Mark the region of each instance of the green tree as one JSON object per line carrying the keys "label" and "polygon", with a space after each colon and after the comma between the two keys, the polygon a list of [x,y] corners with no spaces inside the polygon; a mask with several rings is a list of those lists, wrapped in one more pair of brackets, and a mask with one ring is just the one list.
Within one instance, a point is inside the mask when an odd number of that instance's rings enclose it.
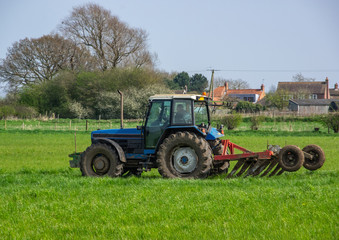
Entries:
{"label": "green tree", "polygon": [[189,91],[193,91],[202,92],[208,87],[208,81],[206,77],[201,74],[194,74],[190,79],[190,84],[188,88]]}
{"label": "green tree", "polygon": [[280,90],[273,93],[268,93],[265,97],[266,105],[269,107],[277,108],[277,109],[281,110],[286,107],[288,106],[289,98],[289,92],[284,90]]}
{"label": "green tree", "polygon": [[189,77],[188,73],[183,71],[183,72],[180,73],[175,76],[173,80],[174,83],[180,86],[180,88],[185,88],[185,86],[189,86],[190,81],[190,77]]}

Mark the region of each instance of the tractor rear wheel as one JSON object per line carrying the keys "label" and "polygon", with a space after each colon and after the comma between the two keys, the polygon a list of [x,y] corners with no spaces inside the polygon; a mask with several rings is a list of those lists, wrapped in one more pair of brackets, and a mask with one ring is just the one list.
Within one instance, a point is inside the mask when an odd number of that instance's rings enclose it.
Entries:
{"label": "tractor rear wheel", "polygon": [[[229,161],[214,161],[213,164],[213,166],[210,172],[210,176],[213,176],[221,174],[226,174],[230,165]],[[219,139],[215,139],[217,140],[212,140],[208,141],[214,155],[222,155],[223,153],[224,146],[221,144],[221,140]]]}
{"label": "tractor rear wheel", "polygon": [[100,177],[102,176],[117,177],[121,176],[123,169],[123,164],[120,160],[115,150],[108,145],[100,143],[96,143],[88,147],[81,157],[80,166],[81,171],[83,176],[96,176]]}
{"label": "tractor rear wheel", "polygon": [[304,155],[300,148],[294,145],[287,145],[280,150],[278,158],[280,164],[282,168],[286,171],[293,172],[298,170],[303,166],[304,160]]}
{"label": "tractor rear wheel", "polygon": [[319,146],[315,145],[311,144],[313,145],[308,145],[301,150],[313,156],[312,157],[311,159],[306,157],[306,154],[305,156],[305,160],[303,165],[306,169],[311,170],[316,170],[323,166],[323,165],[325,161],[325,156],[324,152]]}
{"label": "tractor rear wheel", "polygon": [[165,178],[204,178],[208,177],[210,170],[212,166],[212,152],[210,147],[206,140],[199,136],[193,133],[187,132],[179,132],[172,134],[166,138],[160,146],[157,155],[157,160],[158,170],[161,175]]}

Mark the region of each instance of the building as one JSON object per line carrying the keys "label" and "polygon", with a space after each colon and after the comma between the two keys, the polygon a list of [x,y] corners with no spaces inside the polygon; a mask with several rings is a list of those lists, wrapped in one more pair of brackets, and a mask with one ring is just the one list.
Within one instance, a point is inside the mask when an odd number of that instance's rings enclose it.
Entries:
{"label": "building", "polygon": [[289,99],[330,99],[331,97],[330,91],[329,88],[329,81],[327,77],[325,81],[303,82],[279,82],[278,84],[277,91],[284,92],[286,93],[286,97],[285,95],[286,100]]}
{"label": "building", "polygon": [[331,100],[332,99],[339,99],[339,94],[338,83],[335,83],[334,87],[333,89],[329,89],[330,93]]}
{"label": "building", "polygon": [[323,114],[328,114],[330,105],[333,105],[333,103],[339,104],[339,98],[338,100],[328,99],[290,99],[288,109],[301,115]]}
{"label": "building", "polygon": [[265,97],[265,89],[264,84],[262,84],[260,89],[229,89],[228,86],[228,82],[224,82],[226,83],[222,86],[217,87],[213,92],[214,93],[212,97],[214,101],[223,101],[226,97],[231,98],[236,98],[243,101],[246,101],[255,103]]}

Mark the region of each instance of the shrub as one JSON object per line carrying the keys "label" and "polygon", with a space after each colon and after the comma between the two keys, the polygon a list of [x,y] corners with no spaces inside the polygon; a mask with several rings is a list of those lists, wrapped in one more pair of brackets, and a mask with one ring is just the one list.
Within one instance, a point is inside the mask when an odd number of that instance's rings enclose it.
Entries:
{"label": "shrub", "polygon": [[0,118],[2,118],[6,119],[7,117],[14,116],[16,111],[15,112],[15,108],[11,106],[6,105],[1,107],[0,108]]}
{"label": "shrub", "polygon": [[255,104],[250,102],[244,101],[240,101],[235,108],[236,112],[243,113],[253,113],[262,111],[263,109],[262,105],[258,104]]}
{"label": "shrub", "polygon": [[322,120],[323,124],[329,128],[330,128],[336,133],[338,133],[339,131],[339,113],[337,112],[333,113],[330,113],[322,117]]}
{"label": "shrub", "polygon": [[25,106],[19,105],[18,105],[14,107],[15,109],[15,116],[16,116],[21,119],[28,118],[26,119],[30,119],[36,117],[38,115],[36,110],[32,107]]}
{"label": "shrub", "polygon": [[242,116],[240,114],[236,113],[231,113],[233,114],[227,115],[221,119],[221,123],[225,125],[226,126],[228,130],[232,130],[236,128],[241,124],[242,120]]}
{"label": "shrub", "polygon": [[250,118],[251,124],[251,129],[254,130],[258,130],[260,125],[261,125],[262,122],[264,122],[265,118],[264,116],[253,116]]}

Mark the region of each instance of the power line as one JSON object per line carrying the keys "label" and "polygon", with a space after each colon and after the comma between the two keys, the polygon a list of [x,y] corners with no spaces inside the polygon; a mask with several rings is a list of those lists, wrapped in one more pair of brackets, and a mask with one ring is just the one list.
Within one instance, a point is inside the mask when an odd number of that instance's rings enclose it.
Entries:
{"label": "power line", "polygon": [[313,69],[315,70],[307,69],[266,69],[222,69],[218,70],[212,69],[208,69],[206,70],[188,71],[186,72],[203,72],[210,71],[215,70],[213,71],[228,72],[293,72],[291,73],[300,72],[311,72],[309,73],[316,72],[322,72],[326,73],[333,72],[339,72],[339,69]]}
{"label": "power line", "polygon": [[230,72],[339,72],[339,69],[317,69],[313,70],[307,69],[287,69],[283,70],[273,69],[269,70],[261,69],[256,70],[254,69],[224,69],[219,71]]}

